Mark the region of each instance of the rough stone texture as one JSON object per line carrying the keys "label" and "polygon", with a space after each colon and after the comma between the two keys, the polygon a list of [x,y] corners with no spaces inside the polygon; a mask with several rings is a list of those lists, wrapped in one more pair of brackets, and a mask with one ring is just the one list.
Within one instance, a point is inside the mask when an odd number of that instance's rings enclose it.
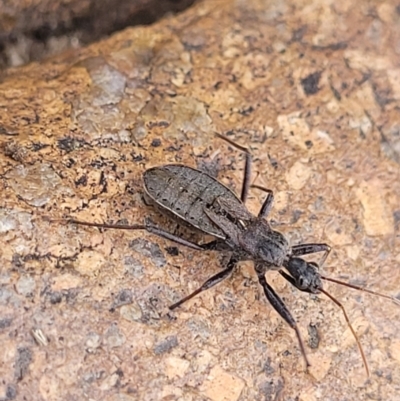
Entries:
{"label": "rough stone texture", "polygon": [[[129,400],[397,400],[400,389],[400,308],[392,302],[331,284],[325,287],[345,305],[364,348],[372,375],[368,381],[354,340],[339,309],[326,298],[301,294],[272,272],[267,277],[297,319],[307,345],[309,324],[315,326],[320,340],[317,348],[306,347],[313,368],[306,374],[295,335],[263,298],[250,263],[245,263],[231,279],[170,313],[167,306],[192,290],[219,269],[220,255],[180,248],[178,254],[168,251],[173,244],[142,232],[105,231],[48,220],[73,216],[82,220],[142,222],[145,216],[173,231],[177,226],[141,201],[141,175],[146,167],[175,161],[195,167],[202,160],[217,164],[221,181],[240,189],[244,157],[212,134],[213,130],[229,133],[253,152],[255,183],[275,190],[276,202],[270,218],[294,243],[327,241],[334,248],[323,269],[324,274],[399,297],[400,284],[400,147],[398,115],[400,96],[400,28],[396,3],[376,1],[358,3],[314,1],[204,1],[177,17],[146,27],[128,29],[75,55],[67,54],[47,63],[8,71],[0,86],[0,174],[1,196],[0,225],[0,344],[0,398],[39,400],[70,400],[74,399]],[[265,195],[253,190],[247,206],[256,213]]]}
{"label": "rough stone texture", "polygon": [[131,25],[141,25],[150,24],[168,13],[181,11],[192,4],[194,0],[132,0],[128,1],[120,0],[0,0],[0,69],[4,67],[17,66],[58,54],[63,51],[77,49],[81,47]]}

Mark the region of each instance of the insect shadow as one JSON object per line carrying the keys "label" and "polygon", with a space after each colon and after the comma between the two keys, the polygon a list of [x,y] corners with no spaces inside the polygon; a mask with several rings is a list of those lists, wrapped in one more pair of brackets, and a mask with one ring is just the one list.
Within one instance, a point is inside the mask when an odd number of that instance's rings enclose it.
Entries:
{"label": "insect shadow", "polygon": [[[200,251],[230,252],[230,257],[225,267],[219,272],[211,277],[193,292],[169,307],[173,310],[203,291],[207,290],[229,277],[237,264],[242,261],[253,261],[259,282],[263,289],[266,297],[272,306],[295,332],[306,366],[310,366],[301,335],[295,320],[283,301],[266,280],[265,276],[268,270],[277,270],[288,282],[301,291],[313,294],[323,293],[340,307],[357,344],[368,376],[369,370],[366,358],[361,344],[342,304],[323,288],[322,280],[329,281],[399,302],[396,298],[324,276],[319,271],[331,251],[331,247],[325,243],[308,243],[291,246],[283,234],[273,229],[266,219],[272,207],[274,196],[271,190],[250,183],[252,158],[249,150],[219,133],[214,134],[245,154],[244,175],[240,199],[234,192],[217,180],[205,173],[185,165],[175,164],[162,165],[148,169],[143,173],[144,187],[145,193],[150,200],[173,217],[190,225],[203,233],[213,236],[215,240],[204,244],[194,243],[171,233],[147,221],[143,224],[122,225],[116,224],[101,224],[70,219],[66,221],[75,224],[104,228],[143,230],[179,244]],[[261,207],[257,216],[250,213],[245,206],[250,187],[266,192],[267,196]],[[324,253],[319,263],[306,261],[302,256],[320,252]]]}

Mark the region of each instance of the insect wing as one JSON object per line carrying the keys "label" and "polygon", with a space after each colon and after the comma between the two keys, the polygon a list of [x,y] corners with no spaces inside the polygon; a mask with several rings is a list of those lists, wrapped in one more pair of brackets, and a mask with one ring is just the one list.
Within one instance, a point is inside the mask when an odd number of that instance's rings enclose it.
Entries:
{"label": "insect wing", "polygon": [[231,190],[209,175],[200,171],[187,166],[172,164],[151,168],[146,170],[143,176],[145,189],[149,197],[160,206],[171,212],[185,221],[203,232],[214,236],[218,238],[224,239],[225,235],[223,231],[210,220],[203,210],[207,209],[211,209],[218,205],[217,199],[223,199],[230,204],[238,204],[243,207],[242,203],[238,198]]}

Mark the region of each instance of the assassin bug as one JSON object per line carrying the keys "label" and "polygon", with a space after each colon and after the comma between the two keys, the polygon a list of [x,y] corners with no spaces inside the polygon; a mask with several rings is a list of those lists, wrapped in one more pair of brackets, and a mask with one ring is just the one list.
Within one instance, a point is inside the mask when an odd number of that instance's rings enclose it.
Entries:
{"label": "assassin bug", "polygon": [[[323,288],[322,280],[333,282],[399,302],[396,298],[323,276],[319,272],[319,268],[324,263],[330,252],[330,246],[324,243],[308,243],[291,246],[283,234],[273,229],[266,219],[272,207],[274,197],[272,191],[256,185],[250,185],[251,167],[252,156],[249,150],[220,134],[215,135],[245,153],[245,165],[243,182],[240,198],[231,190],[216,179],[205,173],[185,165],[171,164],[150,168],[143,173],[144,189],[148,198],[164,211],[203,233],[215,237],[213,241],[203,244],[197,244],[180,237],[150,223],[128,225],[100,224],[69,219],[68,223],[104,228],[143,230],[199,251],[209,251],[230,252],[230,258],[224,269],[214,275],[195,291],[169,307],[171,311],[198,294],[216,285],[228,277],[240,261],[253,260],[259,282],[268,300],[273,307],[295,332],[307,367],[310,366],[301,335],[295,320],[282,300],[266,280],[265,275],[270,270],[277,270],[290,283],[301,291],[314,294],[323,293],[342,309],[346,321],[357,343],[368,375],[369,371],[365,355],[360,342],[351,324],[343,305]],[[252,215],[245,206],[250,187],[265,191],[267,196],[257,216]],[[323,251],[323,255],[319,264],[306,261],[302,256]]]}

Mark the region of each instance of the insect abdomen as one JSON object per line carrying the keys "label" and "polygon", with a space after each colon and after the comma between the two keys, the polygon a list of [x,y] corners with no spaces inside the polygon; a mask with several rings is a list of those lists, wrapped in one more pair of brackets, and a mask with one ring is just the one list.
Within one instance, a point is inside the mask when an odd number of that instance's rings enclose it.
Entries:
{"label": "insect abdomen", "polygon": [[144,184],[147,194],[158,204],[168,210],[195,227],[204,232],[220,238],[225,238],[224,233],[210,221],[204,211],[205,208],[213,208],[216,203],[216,199],[220,197],[229,198],[234,202],[241,202],[233,192],[213,178],[202,172],[186,166],[178,165],[164,165],[166,166],[156,167],[146,170],[144,174]]}

